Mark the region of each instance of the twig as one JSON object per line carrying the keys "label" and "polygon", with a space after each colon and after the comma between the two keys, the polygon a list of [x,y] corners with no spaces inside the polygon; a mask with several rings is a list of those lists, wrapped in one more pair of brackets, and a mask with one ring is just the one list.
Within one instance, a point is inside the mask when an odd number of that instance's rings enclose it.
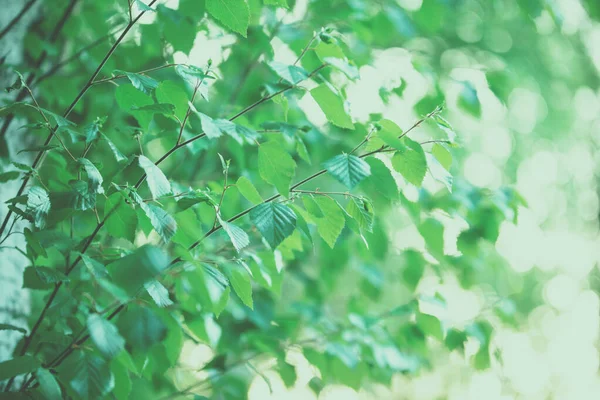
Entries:
{"label": "twig", "polygon": [[2,39],[20,20],[27,12],[31,10],[33,5],[37,0],[30,0],[29,2],[25,4],[21,10],[8,24],[1,32],[0,30],[0,39]]}

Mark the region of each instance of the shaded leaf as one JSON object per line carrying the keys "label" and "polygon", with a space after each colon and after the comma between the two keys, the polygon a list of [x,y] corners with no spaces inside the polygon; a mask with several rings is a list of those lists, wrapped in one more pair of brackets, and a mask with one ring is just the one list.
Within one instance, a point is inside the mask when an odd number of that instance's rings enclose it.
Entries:
{"label": "shaded leaf", "polygon": [[325,162],[323,165],[331,175],[350,189],[354,188],[361,181],[371,173],[369,164],[360,158],[349,154],[341,154]]}
{"label": "shaded leaf", "polygon": [[293,210],[282,204],[271,202],[264,203],[252,209],[250,213],[250,218],[262,235],[273,249],[274,249],[287,237],[293,233],[296,225],[296,216]]}

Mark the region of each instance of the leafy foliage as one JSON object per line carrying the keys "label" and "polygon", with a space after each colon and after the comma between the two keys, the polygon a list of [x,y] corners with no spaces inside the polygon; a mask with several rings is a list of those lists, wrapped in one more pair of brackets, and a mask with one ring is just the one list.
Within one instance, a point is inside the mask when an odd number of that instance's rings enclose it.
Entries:
{"label": "leafy foliage", "polygon": [[[302,23],[289,22],[296,2],[284,0],[179,0],[177,10],[150,0],[89,2],[65,11],[68,22],[62,27],[54,2],[44,1],[45,21],[39,30],[61,25],[59,47],[31,31],[26,61],[45,53],[55,68],[14,65],[25,73],[9,89],[17,97],[0,108],[1,118],[17,115],[36,144],[19,150],[39,154],[39,160],[29,164],[14,162],[16,154],[6,154],[0,184],[25,183],[8,202],[10,213],[0,231],[0,241],[11,235],[12,221],[27,220],[32,226],[23,230],[26,265],[22,281],[35,299],[28,331],[5,323],[0,328],[24,336],[11,359],[0,363],[0,380],[8,379],[6,391],[22,387],[28,396],[48,398],[184,398],[245,399],[253,375],[266,376],[255,360],[271,360],[286,387],[294,387],[300,374],[286,356],[294,345],[320,373],[309,385],[317,393],[325,384],[340,383],[357,389],[375,382],[390,385],[395,374],[413,376],[430,367],[440,351],[462,351],[471,338],[479,346],[472,363],[477,369],[490,366],[494,326],[483,317],[468,327],[454,326],[421,306],[428,301],[445,305],[442,296],[428,298],[419,290],[424,277],[454,275],[465,288],[482,282],[489,291],[500,290],[483,270],[503,265],[494,246],[502,223],[515,220],[523,199],[513,190],[504,187],[492,193],[452,176],[464,157],[452,125],[441,116],[443,99],[438,82],[451,80],[449,73],[436,74],[442,43],[462,42],[454,36],[431,44],[431,52],[413,59],[414,73],[425,74],[435,93],[422,93],[414,108],[405,110],[360,116],[349,102],[350,94],[376,61],[377,52],[397,47],[411,48],[412,38],[444,36],[438,16],[452,12],[447,2],[424,2],[421,10],[409,13],[394,1],[310,1]],[[456,105],[473,120],[485,115],[479,86],[461,80]],[[464,220],[469,225],[457,239],[458,253],[449,254],[442,214]],[[383,102],[396,107],[404,92],[417,97],[403,77],[397,87],[374,88]],[[425,245],[398,251],[397,228],[411,225]],[[192,374],[184,364],[190,348],[210,348],[210,361]],[[318,106],[328,123],[316,125],[309,105]],[[209,61],[206,42],[219,47],[221,56]],[[24,86],[30,76],[34,92]],[[88,42],[106,36],[95,46]],[[202,58],[206,65],[191,65]]]}

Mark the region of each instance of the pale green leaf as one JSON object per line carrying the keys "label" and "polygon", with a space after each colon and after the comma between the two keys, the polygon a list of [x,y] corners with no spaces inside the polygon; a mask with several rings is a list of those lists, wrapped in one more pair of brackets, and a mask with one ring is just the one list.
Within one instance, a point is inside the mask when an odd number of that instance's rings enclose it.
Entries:
{"label": "pale green leaf", "polygon": [[431,153],[444,168],[449,171],[452,164],[452,156],[450,152],[442,145],[436,142],[432,148]]}
{"label": "pale green leaf", "polygon": [[159,198],[163,196],[171,193],[171,186],[168,180],[162,171],[150,160],[146,157],[140,154],[139,159],[139,164],[141,168],[145,171],[146,175],[146,179],[153,199]]}
{"label": "pale green leaf", "polygon": [[239,33],[246,38],[249,22],[250,13],[248,5],[245,0],[206,0],[206,9],[209,14],[228,28],[235,32]]}
{"label": "pale green leaf", "polygon": [[275,141],[270,141],[259,146],[258,165],[260,176],[266,181],[276,187],[279,193],[283,196],[288,197],[289,193],[289,187],[292,179],[295,173],[296,165],[295,161],[279,143]]}
{"label": "pale green leaf", "polygon": [[402,139],[407,146],[403,149],[398,151],[392,158],[392,164],[395,170],[399,172],[408,182],[416,186],[420,186],[424,178],[427,171],[427,162],[425,154],[421,146],[417,143],[406,137]]}
{"label": "pale green leaf", "polygon": [[239,191],[247,200],[256,205],[262,203],[263,201],[262,197],[249,179],[243,176],[242,176],[236,181],[236,186]]}
{"label": "pale green leaf", "polygon": [[145,283],[144,287],[157,306],[162,307],[166,307],[172,305],[173,303],[169,296],[169,292],[161,283],[156,280],[152,280]]}
{"label": "pale green leaf", "polygon": [[238,252],[249,244],[249,238],[246,232],[241,228],[233,224],[223,220],[218,216],[219,221],[221,225],[229,237],[231,241],[235,248]]}
{"label": "pale green leaf", "polygon": [[289,65],[278,62],[273,61],[273,62],[268,63],[269,67],[282,79],[290,84],[294,85],[308,78],[308,73],[302,68],[298,66],[293,65]]}
{"label": "pale green leaf", "polygon": [[317,218],[315,219],[319,234],[331,248],[333,248],[345,225],[345,218],[344,213],[337,202],[330,198],[325,196],[318,196],[315,200],[321,210],[323,217]]}
{"label": "pale green leaf", "polygon": [[354,126],[350,117],[345,110],[343,100],[325,84],[321,84],[310,91],[311,95],[324,113],[328,121],[339,127],[347,129],[354,129]]}
{"label": "pale green leaf", "polygon": [[188,97],[184,89],[183,89],[173,81],[165,81],[160,83],[155,92],[158,102],[172,104],[175,108],[175,114],[180,121],[183,121],[187,112],[188,106]]}
{"label": "pale green leaf", "polygon": [[226,271],[229,281],[234,291],[244,304],[251,309],[253,309],[252,284],[249,273],[242,266],[229,265]]}

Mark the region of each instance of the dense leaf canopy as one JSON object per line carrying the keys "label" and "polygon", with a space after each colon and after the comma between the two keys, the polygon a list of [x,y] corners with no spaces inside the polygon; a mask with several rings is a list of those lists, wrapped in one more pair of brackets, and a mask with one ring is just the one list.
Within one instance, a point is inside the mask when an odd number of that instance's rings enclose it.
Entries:
{"label": "dense leaf canopy", "polygon": [[[38,19],[24,40],[25,60],[21,65],[2,65],[3,73],[11,76],[10,96],[2,106],[1,184],[17,183],[1,227],[0,241],[21,228],[25,240],[18,250],[26,257],[22,288],[34,298],[29,325],[10,360],[0,362],[0,381],[8,380],[4,390],[21,390],[39,398],[188,398],[245,399],[255,378],[271,383],[265,372],[274,371],[287,388],[300,382],[298,355],[315,368],[311,381],[302,383],[315,393],[334,383],[360,389],[375,384],[391,385],[398,376],[415,377],[435,367],[439,360],[457,356],[472,370],[486,370],[503,360],[493,343],[495,328],[521,325],[542,299],[534,276],[514,271],[495,246],[503,224],[514,224],[526,202],[510,183],[516,181],[518,162],[508,163],[496,185],[475,185],[461,175],[482,121],[492,124],[495,108],[510,107],[522,85],[548,98],[585,83],[598,86],[597,72],[584,54],[572,51],[582,40],[555,33],[539,38],[540,23],[561,24],[560,13],[547,1],[379,0],[111,0],[101,1],[38,1]],[[489,309],[460,322],[444,317],[448,299],[427,281],[457,282],[457,288],[474,292]],[[553,141],[567,124],[563,104],[548,102],[539,135]],[[524,134],[513,139],[514,157],[524,159],[534,139]],[[562,44],[572,73],[562,71],[551,58]],[[8,135],[27,135],[18,153],[9,151]],[[582,2],[591,19],[600,17],[596,1]],[[450,219],[462,226],[455,234],[446,227]],[[189,362],[202,350],[205,362]],[[20,327],[3,324],[0,329],[23,331]],[[559,77],[562,85],[544,84]]]}

